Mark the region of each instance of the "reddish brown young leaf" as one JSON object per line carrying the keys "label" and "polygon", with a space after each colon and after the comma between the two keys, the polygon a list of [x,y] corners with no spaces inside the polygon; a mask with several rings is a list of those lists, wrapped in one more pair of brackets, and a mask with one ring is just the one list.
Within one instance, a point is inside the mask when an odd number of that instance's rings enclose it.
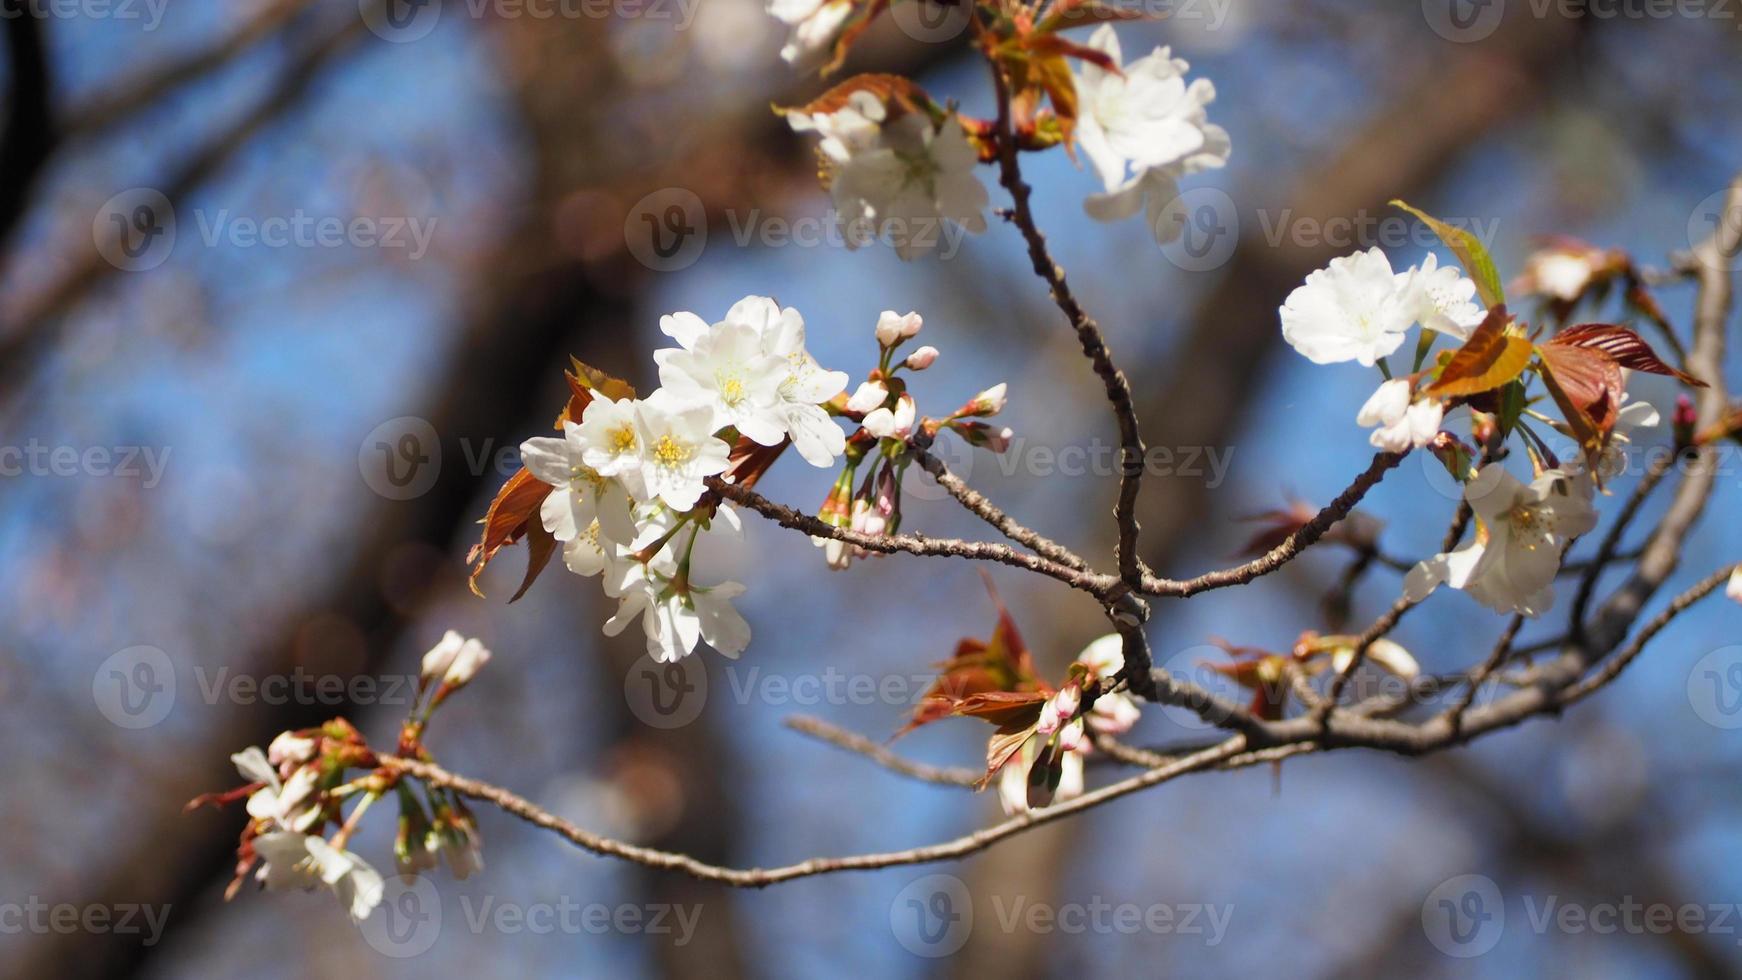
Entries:
{"label": "reddish brown young leaf", "polygon": [[1621,366],[1604,351],[1550,343],[1539,346],[1537,351],[1548,371],[1552,373],[1566,397],[1588,418],[1598,433],[1606,433],[1612,429],[1623,395],[1623,379]]}
{"label": "reddish brown young leaf", "polygon": [[1092,63],[1107,71],[1120,74],[1120,67],[1111,56],[1101,50],[1078,43],[1056,34],[1046,33],[1036,33],[1025,40],[1025,45],[1032,53],[1045,56],[1055,55],[1074,58]]}
{"label": "reddish brown young leaf", "polygon": [[1570,327],[1556,335],[1546,346],[1558,346],[1600,351],[1623,368],[1674,377],[1692,386],[1707,387],[1706,383],[1663,362],[1645,340],[1632,330],[1618,325],[1595,323],[1587,323]]}
{"label": "reddish brown young leaf", "polygon": [[[836,71],[844,61],[851,47],[889,5],[889,0],[870,0],[861,10],[852,15],[837,38],[829,61],[820,70],[820,75],[826,77]],[[864,0],[855,0],[856,4]]]}
{"label": "reddish brown young leaf", "polygon": [[1434,382],[1425,389],[1426,394],[1437,397],[1468,396],[1498,388],[1517,378],[1529,364],[1533,349],[1528,339],[1507,331],[1510,319],[1503,304],[1490,309],[1485,319],[1465,344],[1453,353]]}
{"label": "reddish brown young leaf", "polygon": [[1036,26],[1037,32],[1050,32],[1101,23],[1109,23],[1150,18],[1150,14],[1138,9],[1129,9],[1091,0],[1061,0],[1050,7],[1046,15]]}
{"label": "reddish brown young leaf", "polygon": [[529,521],[527,525],[528,557],[528,565],[522,583],[509,601],[511,604],[523,597],[537,578],[548,564],[552,556],[558,549],[558,543],[552,534],[544,528],[541,521]]}
{"label": "reddish brown young leaf", "polygon": [[1571,435],[1578,442],[1592,473],[1600,472],[1599,462],[1605,437],[1604,433],[1595,422],[1562,386],[1551,369],[1542,373],[1545,386],[1561,411]]}
{"label": "reddish brown young leaf", "polygon": [[891,119],[904,111],[914,112],[923,111],[932,101],[922,88],[907,78],[897,75],[868,73],[854,76],[836,85],[811,102],[799,107],[776,110],[783,114],[793,112],[808,114],[833,113],[845,107],[853,95],[859,92],[867,92],[889,108]]}
{"label": "reddish brown young leaf", "polygon": [[[527,469],[521,468],[505,483],[491,504],[483,521],[484,528],[480,542],[471,549],[466,560],[474,566],[467,583],[475,595],[484,596],[476,583],[487,564],[501,548],[517,541],[534,525],[541,505],[554,488],[535,479]],[[522,594],[538,572],[529,568],[529,579],[521,588]]]}
{"label": "reddish brown young leaf", "polygon": [[940,675],[924,696],[907,724],[892,737],[898,738],[919,727],[952,715],[973,714],[991,709],[993,703],[975,698],[1008,694],[1045,699],[1052,691],[1035,673],[1030,652],[988,576],[984,581],[999,614],[991,637],[987,640],[968,638],[960,641],[951,659],[939,664]]}

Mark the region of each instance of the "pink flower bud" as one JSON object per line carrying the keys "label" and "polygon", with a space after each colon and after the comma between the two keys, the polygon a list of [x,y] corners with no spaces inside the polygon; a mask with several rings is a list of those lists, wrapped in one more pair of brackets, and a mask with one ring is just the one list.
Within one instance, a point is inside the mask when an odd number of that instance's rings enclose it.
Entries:
{"label": "pink flower bud", "polygon": [[1673,431],[1677,447],[1691,445],[1694,439],[1697,416],[1692,399],[1685,393],[1680,393],[1678,397],[1673,419]]}
{"label": "pink flower bud", "polygon": [[880,408],[866,415],[862,424],[868,432],[880,439],[888,438],[905,439],[911,434],[916,417],[916,405],[911,396],[904,393],[893,410],[886,408]]}
{"label": "pink flower bud", "polygon": [[864,415],[882,406],[888,397],[888,390],[881,381],[866,381],[861,384],[847,402],[846,407],[848,411]]}
{"label": "pink flower bud", "polygon": [[903,341],[916,335],[922,329],[923,321],[919,314],[912,312],[905,315],[900,315],[891,310],[886,310],[880,315],[876,328],[876,335],[879,345],[885,348],[895,347]]}
{"label": "pink flower bud", "polygon": [[957,414],[964,417],[986,417],[996,415],[1005,408],[1007,401],[1007,383],[1001,383],[981,392],[968,402]]}
{"label": "pink flower bud", "polygon": [[1014,435],[1013,429],[1007,426],[1001,428],[995,432],[988,431],[985,446],[992,452],[1001,454],[1008,450]]}
{"label": "pink flower bud", "polygon": [[930,367],[936,360],[940,353],[936,347],[928,345],[919,348],[907,357],[904,363],[907,368],[914,371],[922,371]]}

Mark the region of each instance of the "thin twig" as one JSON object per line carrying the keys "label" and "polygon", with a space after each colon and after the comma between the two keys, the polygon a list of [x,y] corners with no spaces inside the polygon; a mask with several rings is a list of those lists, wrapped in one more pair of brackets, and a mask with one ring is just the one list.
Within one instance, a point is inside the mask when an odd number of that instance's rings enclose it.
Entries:
{"label": "thin twig", "polygon": [[884,744],[810,716],[796,715],[785,719],[786,727],[846,751],[858,754],[893,772],[922,782],[973,788],[979,785],[985,773],[964,767],[942,767],[910,760],[888,749]]}
{"label": "thin twig", "polygon": [[1119,535],[1115,554],[1121,580],[1134,589],[1139,586],[1143,573],[1136,548],[1139,528],[1135,510],[1146,452],[1141,436],[1130,383],[1115,363],[1098,323],[1083,310],[1071,291],[1064,271],[1053,259],[1032,215],[1029,199],[1031,189],[1022,178],[1012,124],[1009,85],[999,64],[991,61],[998,108],[996,125],[1000,182],[1012,198],[1011,221],[1022,234],[1035,273],[1048,285],[1053,299],[1078,336],[1081,348],[1101,380],[1116,418],[1121,444],[1120,490],[1114,513]]}
{"label": "thin twig", "polygon": [[990,501],[985,495],[972,488],[947,468],[946,464],[926,449],[915,446],[913,454],[915,461],[964,507],[1010,539],[1057,563],[1082,571],[1091,571],[1088,563],[1069,549],[1016,521]]}

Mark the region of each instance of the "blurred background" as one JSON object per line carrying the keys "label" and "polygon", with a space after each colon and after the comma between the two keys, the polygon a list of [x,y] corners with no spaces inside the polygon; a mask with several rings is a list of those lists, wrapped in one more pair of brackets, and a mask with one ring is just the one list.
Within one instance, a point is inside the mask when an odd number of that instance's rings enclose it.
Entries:
{"label": "blurred background", "polygon": [[[771,294],[804,312],[818,359],[859,377],[872,363],[878,311],[918,309],[943,358],[916,383],[921,410],[942,413],[991,382],[1009,381],[1016,443],[1004,458],[953,452],[951,464],[1020,519],[1102,561],[1109,555],[1115,438],[1097,384],[1006,226],[907,265],[882,246],[852,252],[815,236],[827,205],[811,148],[768,111],[824,90],[778,59],[785,30],[754,0],[376,2],[372,0],[7,0],[0,221],[0,746],[0,973],[9,976],[683,976],[1426,975],[1724,976],[1742,971],[1741,616],[1720,600],[1682,617],[1612,689],[1569,712],[1421,761],[1350,753],[1186,779],[1013,839],[968,861],[731,891],[594,857],[494,812],[480,812],[487,869],[462,883],[441,872],[357,930],[328,895],[242,895],[224,903],[240,813],[181,810],[195,794],[236,784],[228,753],[339,714],[382,742],[397,732],[420,654],[450,626],[484,639],[496,662],[436,719],[428,744],[447,768],[502,784],[589,828],[739,867],[921,845],[1000,820],[995,795],[913,783],[783,727],[801,713],[880,738],[894,731],[957,638],[988,634],[994,613],[974,566],[890,557],[830,575],[809,541],[756,519],[717,567],[750,587],[739,604],[758,636],[737,665],[704,650],[656,697],[638,635],[608,642],[598,587],[554,568],[512,607],[522,553],[505,552],[470,596],[463,556],[522,439],[548,430],[571,354],[646,386],[661,313],[689,309],[713,321],[743,294]],[[1713,199],[1742,161],[1742,15],[1723,5],[1155,0],[1160,22],[1120,25],[1127,58],[1166,43],[1218,86],[1211,116],[1235,141],[1230,167],[1191,180],[1192,226],[1182,244],[1158,250],[1141,222],[1096,226],[1080,210],[1097,181],[1058,152],[1027,159],[1040,224],[1136,385],[1152,456],[1142,507],[1144,557],[1165,574],[1225,565],[1254,529],[1241,515],[1336,494],[1371,454],[1353,418],[1374,380],[1355,366],[1314,367],[1281,344],[1274,308],[1310,269],[1377,243],[1403,268],[1432,245],[1385,203],[1397,196],[1483,231],[1509,275],[1542,233],[1572,233],[1661,269],[1711,227]],[[1300,631],[1338,626],[1322,604],[1350,555],[1324,548],[1255,586],[1157,606],[1151,634],[1158,660],[1213,686],[1211,638],[1286,651]],[[949,18],[903,4],[857,47],[848,69],[911,72],[935,95],[989,113],[989,81]],[[1106,628],[1098,608],[1059,585],[998,569],[992,574],[1049,676]],[[1452,511],[1446,479],[1412,458],[1367,499],[1390,554],[1424,557]],[[1504,622],[1454,593],[1407,620],[1396,636],[1431,670],[1461,669],[1484,656]],[[1667,596],[1742,552],[1740,469],[1731,466]],[[896,745],[912,758],[966,767],[983,757],[985,729],[968,721],[937,724]],[[985,536],[926,480],[914,481],[906,528]],[[761,485],[772,498],[815,510],[831,477],[788,458]],[[1398,574],[1375,569],[1354,593],[1349,623],[1366,623],[1397,595]],[[1152,708],[1133,738],[1146,745],[1203,737],[1190,717]],[[1474,895],[1472,933],[1430,928],[1439,901]],[[391,817],[369,821],[355,849],[390,868]],[[1692,287],[1671,283],[1659,299],[1685,332]],[[1632,390],[1669,413],[1675,389],[1640,377]],[[1524,643],[1560,632],[1558,612],[1525,632]]]}

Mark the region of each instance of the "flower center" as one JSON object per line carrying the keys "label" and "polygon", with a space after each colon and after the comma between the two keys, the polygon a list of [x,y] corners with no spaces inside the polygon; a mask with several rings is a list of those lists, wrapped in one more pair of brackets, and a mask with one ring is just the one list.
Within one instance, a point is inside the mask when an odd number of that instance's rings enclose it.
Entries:
{"label": "flower center", "polygon": [[660,465],[668,467],[676,467],[688,461],[692,455],[692,449],[674,439],[669,435],[663,435],[653,449],[653,457]]}
{"label": "flower center", "polygon": [[1553,531],[1552,523],[1548,515],[1544,514],[1538,505],[1531,503],[1522,503],[1515,506],[1508,514],[1508,520],[1516,535],[1524,539],[1521,543],[1528,548],[1535,548]]}
{"label": "flower center", "polygon": [[897,152],[897,157],[904,166],[903,186],[917,185],[929,190],[941,169],[936,161],[929,152],[920,151],[908,153]]}
{"label": "flower center", "polygon": [[716,373],[716,384],[722,400],[728,407],[736,407],[744,401],[746,394],[746,387],[741,375],[737,372],[724,370]]}
{"label": "flower center", "polygon": [[633,427],[628,424],[623,424],[610,433],[610,446],[612,451],[617,454],[626,454],[633,453],[637,446],[637,438]]}
{"label": "flower center", "polygon": [[570,487],[577,496],[590,487],[596,495],[602,494],[605,488],[605,479],[594,470],[582,464],[577,464],[571,467]]}

